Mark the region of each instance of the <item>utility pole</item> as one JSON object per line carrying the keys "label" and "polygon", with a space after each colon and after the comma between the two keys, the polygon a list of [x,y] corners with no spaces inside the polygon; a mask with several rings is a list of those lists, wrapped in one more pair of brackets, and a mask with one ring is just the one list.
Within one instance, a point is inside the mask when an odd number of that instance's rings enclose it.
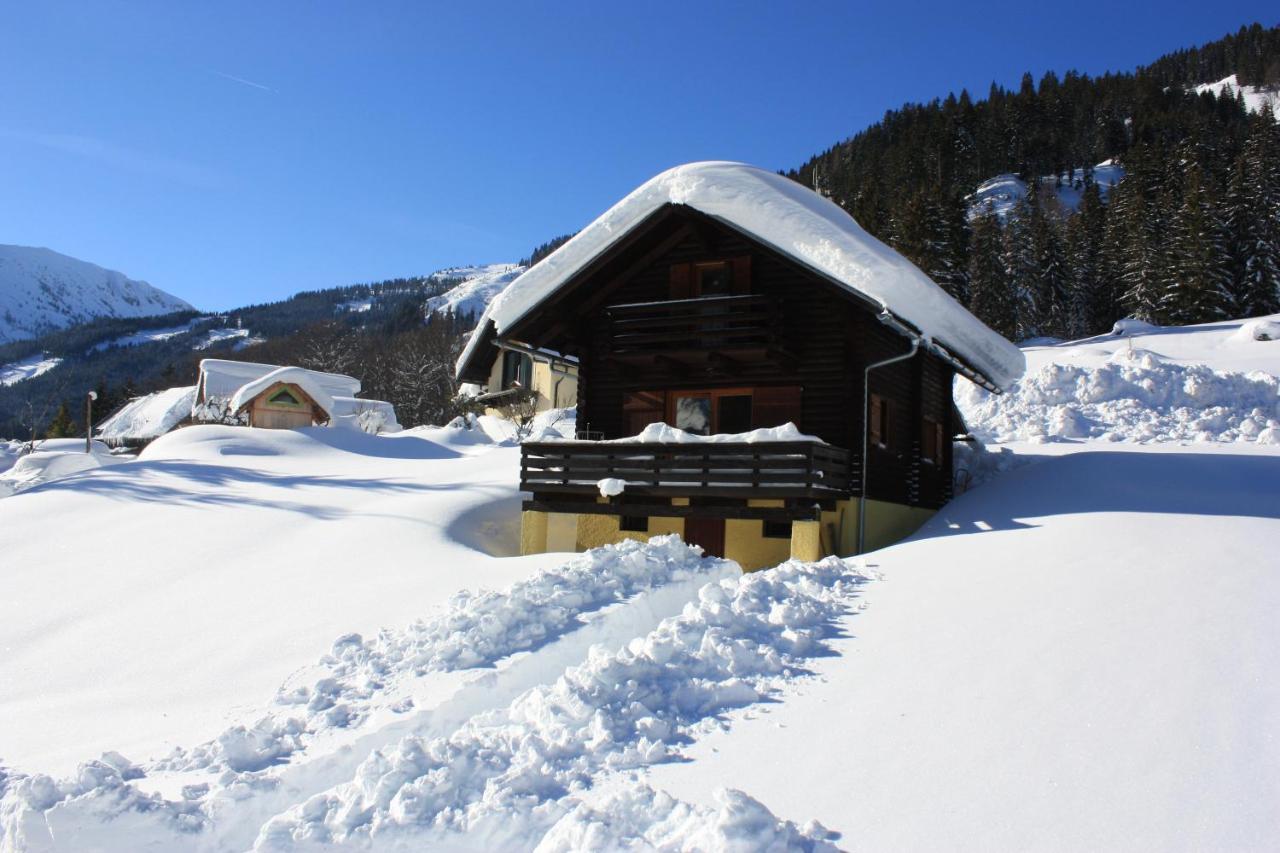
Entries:
{"label": "utility pole", "polygon": [[90,390],[86,396],[85,409],[86,439],[85,450],[86,454],[91,453],[92,433],[92,404],[97,398],[97,392]]}

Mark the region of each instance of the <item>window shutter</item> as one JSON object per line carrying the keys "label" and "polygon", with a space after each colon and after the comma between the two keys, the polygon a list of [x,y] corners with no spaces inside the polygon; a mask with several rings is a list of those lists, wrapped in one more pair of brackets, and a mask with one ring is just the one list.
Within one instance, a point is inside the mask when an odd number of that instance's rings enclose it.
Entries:
{"label": "window shutter", "polygon": [[733,295],[744,295],[752,292],[751,281],[751,257],[747,255],[732,259],[731,263],[733,276],[732,291]]}
{"label": "window shutter", "polygon": [[869,438],[871,443],[876,444],[884,444],[883,418],[883,404],[881,398],[877,395],[872,395],[870,405],[869,428]]}
{"label": "window shutter", "polygon": [[670,267],[670,298],[674,300],[691,298],[693,289],[693,264],[675,264]]}
{"label": "window shutter", "polygon": [[758,387],[753,390],[752,411],[752,429],[780,426],[789,422],[794,423],[799,428],[804,429],[801,420],[801,394],[802,390],[800,386],[788,386],[784,387]]}

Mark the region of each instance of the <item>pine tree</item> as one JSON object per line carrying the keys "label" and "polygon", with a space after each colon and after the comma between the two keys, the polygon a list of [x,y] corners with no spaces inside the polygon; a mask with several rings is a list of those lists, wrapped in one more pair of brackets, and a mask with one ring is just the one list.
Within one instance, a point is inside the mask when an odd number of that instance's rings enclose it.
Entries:
{"label": "pine tree", "polygon": [[1218,319],[1225,317],[1230,282],[1225,225],[1221,216],[1222,211],[1212,187],[1199,165],[1192,163],[1187,171],[1180,207],[1173,219],[1169,244],[1170,267],[1161,300],[1161,313],[1166,322],[1181,325]]}
{"label": "pine tree", "polygon": [[1014,340],[1023,340],[1039,335],[1040,331],[1036,325],[1036,306],[1034,300],[1034,290],[1037,280],[1037,273],[1030,231],[1030,206],[1026,198],[1017,200],[1006,216],[1002,259],[1014,301]]}
{"label": "pine tree", "polygon": [[1073,339],[1106,331],[1118,317],[1118,305],[1108,284],[1104,270],[1105,229],[1107,212],[1098,187],[1090,174],[1086,174],[1079,211],[1069,220],[1066,237],[1067,255],[1069,259],[1070,291],[1068,318],[1068,337]]}
{"label": "pine tree", "polygon": [[78,426],[69,413],[66,402],[63,401],[46,429],[46,439],[75,437],[79,431]]}
{"label": "pine tree", "polygon": [[1245,317],[1280,312],[1280,131],[1268,105],[1253,123],[1232,175],[1227,194],[1228,222],[1234,273],[1230,287],[1232,315]]}
{"label": "pine tree", "polygon": [[1017,334],[1017,297],[1011,282],[1004,255],[1004,235],[999,219],[988,202],[986,209],[972,221],[968,268],[968,279],[970,294],[969,309],[987,325],[1007,338],[1013,339]]}
{"label": "pine tree", "polygon": [[[1061,237],[1056,219],[1041,205],[1038,191],[1028,194],[1029,228],[1034,266],[1032,287],[1035,323],[1039,334],[1057,337],[1070,337],[1070,325],[1068,316],[1070,309],[1070,282]],[[1033,181],[1032,187],[1039,182]]]}

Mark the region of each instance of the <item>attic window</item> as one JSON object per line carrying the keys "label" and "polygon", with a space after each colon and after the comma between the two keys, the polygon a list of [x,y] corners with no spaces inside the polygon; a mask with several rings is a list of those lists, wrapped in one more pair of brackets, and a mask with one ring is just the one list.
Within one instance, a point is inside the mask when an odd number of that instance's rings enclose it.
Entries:
{"label": "attic window", "polygon": [[695,264],[696,280],[696,292],[699,297],[722,296],[730,295],[733,290],[734,279],[732,266],[727,262]]}
{"label": "attic window", "polygon": [[268,402],[273,403],[296,406],[301,404],[299,400],[287,389],[282,389],[270,398]]}
{"label": "attic window", "polygon": [[532,359],[526,354],[516,351],[508,350],[503,353],[501,388],[496,390],[506,390],[518,384],[520,388],[529,389],[532,385]]}

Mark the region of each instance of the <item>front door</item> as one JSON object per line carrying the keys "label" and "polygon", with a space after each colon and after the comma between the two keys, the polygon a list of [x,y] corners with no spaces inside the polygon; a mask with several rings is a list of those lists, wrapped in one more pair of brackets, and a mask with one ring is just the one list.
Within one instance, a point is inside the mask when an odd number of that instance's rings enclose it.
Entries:
{"label": "front door", "polygon": [[725,520],[716,518],[686,517],[685,522],[685,531],[684,538],[687,543],[701,546],[705,556],[723,557],[725,542]]}

